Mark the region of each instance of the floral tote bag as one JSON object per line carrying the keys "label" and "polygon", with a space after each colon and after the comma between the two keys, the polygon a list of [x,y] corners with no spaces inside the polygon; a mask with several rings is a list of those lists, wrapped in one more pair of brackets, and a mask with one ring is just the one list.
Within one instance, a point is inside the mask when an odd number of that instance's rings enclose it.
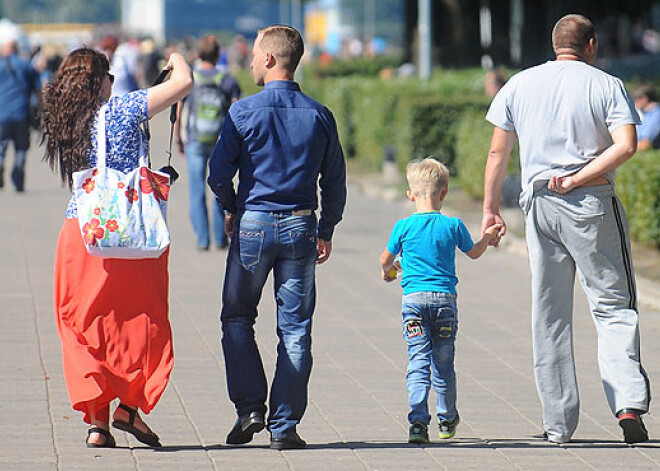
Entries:
{"label": "floral tote bag", "polygon": [[138,169],[126,173],[106,167],[105,113],[108,105],[101,106],[97,131],[97,167],[73,173],[73,189],[77,203],[78,219],[82,237],[90,255],[107,258],[136,259],[157,258],[166,250],[170,243],[170,236],[166,220],[166,212],[171,180],[167,174],[151,170],[148,166],[145,156],[140,156]]}

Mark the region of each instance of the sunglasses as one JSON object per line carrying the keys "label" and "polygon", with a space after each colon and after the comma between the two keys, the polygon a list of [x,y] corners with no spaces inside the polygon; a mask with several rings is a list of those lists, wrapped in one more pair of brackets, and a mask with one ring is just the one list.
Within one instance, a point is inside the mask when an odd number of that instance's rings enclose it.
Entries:
{"label": "sunglasses", "polygon": [[112,74],[108,73],[107,75],[111,84],[114,84],[115,76]]}

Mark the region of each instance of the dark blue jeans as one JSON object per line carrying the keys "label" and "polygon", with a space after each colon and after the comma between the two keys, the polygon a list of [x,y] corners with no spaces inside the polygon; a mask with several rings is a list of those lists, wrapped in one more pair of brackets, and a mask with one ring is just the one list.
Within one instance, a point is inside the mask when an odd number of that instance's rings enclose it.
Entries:
{"label": "dark blue jeans", "polygon": [[270,394],[268,428],[273,438],[280,438],[294,433],[307,406],[307,388],[312,366],[311,341],[312,317],[315,306],[315,264],[317,256],[316,239],[317,222],[315,215],[297,216],[290,213],[274,213],[255,211],[246,211],[238,215],[227,260],[221,318],[223,335],[222,344],[224,354],[229,395],[240,418],[254,411],[266,412],[267,383],[254,332],[258,304],[268,275],[272,270],[274,277],[274,291],[277,307],[277,334],[279,339],[275,372]]}
{"label": "dark blue jeans", "polygon": [[[26,157],[26,153],[30,144],[30,135],[29,124],[27,120],[21,121],[16,121],[0,123],[0,168],[4,169],[4,162],[6,151],[10,141],[13,141],[15,154],[14,163],[11,175],[12,182],[17,190],[23,191],[24,187],[24,177]],[[1,174],[0,178],[4,178]]]}
{"label": "dark blue jeans", "polygon": [[[206,178],[208,167],[208,161],[214,149],[214,145],[205,145],[195,141],[187,144],[185,148],[188,172],[190,199],[190,219],[197,238],[197,244],[201,247],[208,247],[211,240],[209,228],[209,218],[206,200],[207,185]],[[217,247],[226,244],[227,240],[224,230],[224,216],[221,205],[212,197],[211,205],[213,236]]]}

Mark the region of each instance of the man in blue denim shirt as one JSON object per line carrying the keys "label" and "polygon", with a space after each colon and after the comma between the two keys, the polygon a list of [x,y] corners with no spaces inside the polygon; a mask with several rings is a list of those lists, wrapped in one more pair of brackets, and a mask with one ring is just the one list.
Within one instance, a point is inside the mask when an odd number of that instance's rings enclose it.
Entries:
{"label": "man in blue denim shirt", "polygon": [[[226,441],[230,444],[248,443],[265,425],[267,384],[254,333],[257,308],[268,273],[273,270],[277,312],[278,356],[270,394],[268,424],[273,449],[305,448],[306,444],[297,434],[296,428],[307,406],[307,387],[312,365],[311,346],[312,315],[315,307],[315,265],[325,262],[330,257],[334,227],[341,220],[346,198],[344,157],[338,138],[334,118],[328,109],[302,93],[298,84],[292,81],[304,48],[300,33],[289,26],[272,26],[260,30],[254,44],[251,68],[256,84],[265,88],[262,92],[239,101],[231,106],[210,162],[209,184],[228,214],[225,225],[232,238],[227,261],[221,317],[223,336],[222,340],[229,395],[237,410],[238,418]],[[318,226],[314,210],[318,207],[317,182],[320,187],[321,209]],[[238,193],[233,189],[232,178],[239,171]]]}

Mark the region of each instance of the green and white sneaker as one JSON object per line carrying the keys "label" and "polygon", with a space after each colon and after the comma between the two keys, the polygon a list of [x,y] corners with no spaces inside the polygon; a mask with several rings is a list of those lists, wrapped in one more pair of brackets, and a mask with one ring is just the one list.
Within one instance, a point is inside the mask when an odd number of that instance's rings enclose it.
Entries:
{"label": "green and white sneaker", "polygon": [[409,431],[409,436],[408,443],[421,444],[426,444],[430,442],[428,432],[428,426],[420,422],[415,422],[410,426]]}
{"label": "green and white sneaker", "polygon": [[456,428],[460,422],[460,418],[458,413],[455,418],[450,421],[446,421],[442,420],[438,417],[437,421],[439,429],[439,438],[444,439],[449,439],[454,437],[456,432]]}

